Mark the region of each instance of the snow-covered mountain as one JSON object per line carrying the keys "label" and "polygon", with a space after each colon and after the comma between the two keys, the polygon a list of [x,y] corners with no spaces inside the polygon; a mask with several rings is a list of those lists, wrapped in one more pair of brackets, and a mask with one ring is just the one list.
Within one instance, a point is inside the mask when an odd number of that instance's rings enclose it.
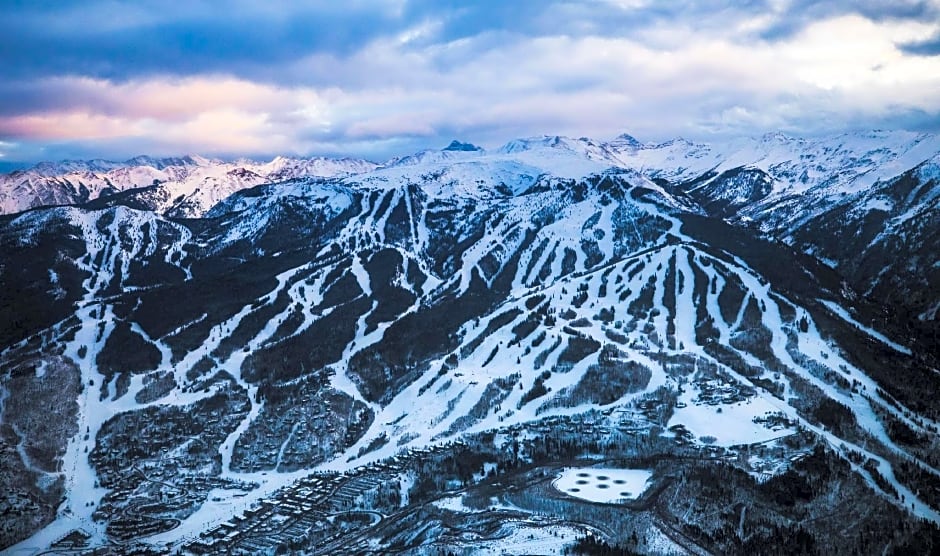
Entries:
{"label": "snow-covered mountain", "polygon": [[133,190],[128,196],[136,198],[150,209],[175,217],[197,217],[235,191],[261,184],[303,177],[333,177],[358,173],[374,169],[376,164],[360,159],[315,157],[305,159],[277,157],[267,163],[244,160],[228,162],[191,155],[180,158],[156,158],[141,156],[122,162],[112,162],[100,160],[41,163],[31,168],[0,176],[0,213],[13,213],[41,206],[78,204]]}
{"label": "snow-covered mountain", "polygon": [[614,148],[624,165],[638,169],[650,177],[666,180],[674,192],[685,194],[695,200],[707,214],[757,229],[763,236],[795,246],[839,269],[849,284],[861,294],[872,294],[883,303],[909,311],[923,321],[930,321],[938,331],[937,309],[940,293],[940,208],[937,203],[937,162],[940,151],[940,135],[877,131],[866,133],[850,133],[814,139],[798,139],[775,133],[756,139],[732,141],[724,145],[695,145],[684,142]]}
{"label": "snow-covered mountain", "polygon": [[[667,524],[693,515],[691,504],[673,517],[674,504],[708,496],[682,473],[713,463],[768,499],[747,512],[769,512],[768,522],[749,517],[756,536],[794,522],[824,539],[823,520],[788,513],[787,495],[768,495],[777,484],[812,484],[793,496],[826,512],[849,491],[880,508],[842,524],[854,543],[883,515],[911,538],[940,518],[940,489],[937,312],[939,142],[933,136],[874,132],[803,141],[776,135],[717,146],[682,141],[646,145],[625,134],[607,143],[561,137],[519,139],[491,152],[460,142],[379,165],[280,160],[260,165],[188,159],[108,168],[106,162],[68,163],[65,176],[163,173],[165,183],[124,189],[92,202],[32,210],[0,217],[0,442],[0,475],[9,486],[4,543],[39,550],[78,534],[90,547],[139,541],[160,552],[221,542],[229,550],[261,551],[251,531],[293,531],[324,553],[341,550],[340,538],[376,552],[447,540],[446,528],[425,525],[434,509],[415,500],[428,487],[434,504],[445,492],[507,477],[534,499],[572,501],[548,489],[544,477],[574,456],[654,466],[652,496],[631,506],[649,527],[682,546],[706,543],[714,551],[742,550],[748,534],[727,534],[726,523],[703,518],[686,531]],[[467,444],[491,458],[458,480],[429,472],[428,451]],[[369,534],[334,525],[352,507],[379,529]],[[521,513],[526,498],[498,504],[493,482],[480,507]],[[299,493],[282,520],[271,507],[284,492]],[[744,511],[734,510],[730,527],[745,531]],[[33,175],[66,181],[41,164]],[[54,425],[41,418],[51,405],[61,416]],[[371,495],[367,474],[384,477]],[[237,524],[269,516],[263,527]],[[396,492],[394,508],[375,509]],[[908,279],[904,298],[893,288]]]}

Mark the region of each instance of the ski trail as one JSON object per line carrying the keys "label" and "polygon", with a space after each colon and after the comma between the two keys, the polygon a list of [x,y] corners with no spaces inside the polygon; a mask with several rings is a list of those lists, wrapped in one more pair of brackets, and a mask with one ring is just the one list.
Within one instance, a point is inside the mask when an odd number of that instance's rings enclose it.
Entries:
{"label": "ski trail", "polygon": [[412,204],[411,194],[407,185],[402,191],[402,197],[403,197],[407,214],[409,233],[412,248],[416,253],[419,249],[418,236],[416,229],[416,222],[415,213]]}
{"label": "ski trail", "polygon": [[[377,414],[379,409],[378,405],[365,399],[354,382],[349,377],[347,373],[347,365],[357,347],[358,340],[363,338],[366,327],[366,319],[376,307],[375,301],[372,308],[364,314],[357,320],[354,340],[346,346],[340,359],[341,363],[330,379],[332,388],[343,393],[364,404]],[[358,256],[353,256],[351,271],[367,298],[372,294],[371,281],[369,275]],[[366,346],[359,346],[360,350]]]}
{"label": "ski trail", "polygon": [[[248,350],[236,350],[224,361],[219,363],[218,367],[226,371],[246,393],[250,408],[246,415],[220,445],[219,450],[222,463],[222,478],[240,479],[240,474],[232,470],[231,466],[234,450],[238,440],[261,413],[264,401],[258,401],[258,387],[247,382],[242,375],[243,363],[249,354],[259,349],[276,331],[276,318],[268,321],[265,327],[254,336],[247,344]],[[274,303],[280,293],[284,291],[291,279],[307,268],[305,264],[281,273],[277,277],[278,285],[262,298],[262,304],[255,303],[244,306],[240,312],[216,327],[220,330],[215,344],[220,343],[222,339],[221,330],[235,330],[243,318],[253,311]]]}
{"label": "ski trail", "polygon": [[908,348],[895,342],[873,329],[860,323],[856,320],[843,308],[831,301],[819,299],[818,301],[824,305],[831,311],[845,321],[864,333],[901,353],[908,355],[912,355],[912,351]]}
{"label": "ski trail", "polygon": [[107,543],[103,524],[93,521],[92,515],[108,490],[98,486],[97,476],[87,456],[94,449],[98,432],[112,413],[107,400],[101,400],[98,394],[105,377],[98,372],[96,358],[114,326],[114,316],[109,307],[96,305],[97,293],[111,282],[114,266],[119,250],[114,248],[117,218],[108,228],[107,237],[98,232],[96,214],[72,209],[69,217],[81,228],[86,247],[86,254],[75,262],[78,268],[89,275],[82,283],[84,291],[75,314],[80,326],[71,340],[65,346],[64,355],[76,363],[80,371],[82,388],[78,398],[77,434],[69,440],[63,460],[65,498],[57,512],[56,519],[16,546],[47,546],[73,529],[84,529],[97,545]]}
{"label": "ski trail", "polygon": [[280,469],[284,454],[295,434],[301,425],[300,421],[294,423],[288,435],[285,440],[281,445],[278,451],[275,463],[274,470],[279,470]]}

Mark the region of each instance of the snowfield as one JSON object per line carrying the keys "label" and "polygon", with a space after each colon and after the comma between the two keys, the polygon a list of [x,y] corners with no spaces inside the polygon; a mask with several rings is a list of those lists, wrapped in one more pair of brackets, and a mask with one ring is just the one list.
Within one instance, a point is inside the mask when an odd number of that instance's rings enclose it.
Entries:
{"label": "snowfield", "polygon": [[611,504],[615,504],[623,500],[634,500],[640,497],[648,488],[653,476],[652,471],[643,469],[632,469],[598,468],[565,468],[552,483],[557,490],[571,496],[593,502]]}
{"label": "snowfield", "polygon": [[794,433],[793,429],[780,427],[770,428],[753,420],[778,413],[777,408],[761,396],[755,396],[744,401],[734,403],[710,405],[696,402],[697,393],[695,388],[688,387],[679,398],[679,404],[668,423],[668,427],[682,426],[696,437],[698,442],[722,446],[745,445],[765,442]]}
{"label": "snowfield", "polygon": [[522,526],[514,524],[510,533],[498,540],[482,542],[466,546],[479,554],[490,554],[502,556],[524,556],[536,554],[548,556],[566,554],[566,547],[574,542],[584,532],[573,527],[552,525],[543,527]]}

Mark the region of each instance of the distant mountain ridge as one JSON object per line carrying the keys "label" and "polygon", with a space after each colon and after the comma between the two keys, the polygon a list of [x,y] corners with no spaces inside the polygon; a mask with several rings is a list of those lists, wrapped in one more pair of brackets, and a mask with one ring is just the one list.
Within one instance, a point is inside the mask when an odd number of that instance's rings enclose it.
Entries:
{"label": "distant mountain ridge", "polygon": [[361,159],[317,157],[311,158],[291,158],[278,156],[266,163],[243,159],[230,162],[193,155],[173,158],[135,157],[123,162],[112,162],[103,160],[43,162],[31,168],[0,175],[0,212],[11,213],[42,206],[79,204],[134,189],[151,187],[150,196],[155,200],[150,208],[169,215],[181,217],[198,216],[235,191],[262,184],[302,177],[332,177],[363,172],[373,169],[378,165]]}
{"label": "distant mountain ridge", "polygon": [[[183,195],[200,186],[220,189],[220,193],[208,196],[217,201],[240,188],[304,177],[332,177],[364,173],[381,168],[482,157],[525,158],[524,152],[559,151],[610,167],[636,170],[647,176],[680,184],[694,181],[700,186],[723,181],[722,172],[746,170],[766,173],[772,188],[758,198],[744,194],[748,202],[733,203],[754,212],[789,195],[800,194],[815,188],[814,199],[821,202],[820,191],[824,197],[856,193],[880,180],[890,179],[940,154],[940,138],[934,135],[897,131],[875,131],[864,133],[847,133],[809,140],[774,132],[758,138],[737,139],[711,144],[676,139],[660,143],[644,143],[625,133],[606,143],[583,137],[541,136],[512,140],[490,154],[475,145],[454,140],[442,150],[430,149],[379,164],[355,158],[288,158],[279,156],[266,163],[243,159],[230,162],[193,155],[169,158],[138,156],[122,162],[100,160],[42,162],[31,168],[0,175],[0,212],[11,213],[39,206],[82,203],[108,194],[172,181]],[[730,193],[721,190],[720,195],[727,198]]]}

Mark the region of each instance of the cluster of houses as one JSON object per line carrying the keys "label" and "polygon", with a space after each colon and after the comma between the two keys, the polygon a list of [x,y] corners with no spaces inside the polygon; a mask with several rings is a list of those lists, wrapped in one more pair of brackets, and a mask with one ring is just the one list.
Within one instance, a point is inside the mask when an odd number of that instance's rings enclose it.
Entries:
{"label": "cluster of houses", "polygon": [[183,547],[183,551],[195,554],[237,553],[251,554],[270,552],[298,542],[309,542],[320,545],[327,544],[347,533],[346,529],[337,526],[336,517],[359,507],[362,495],[406,470],[412,460],[446,449],[444,445],[425,449],[412,449],[398,456],[341,474],[313,474],[298,481],[260,502],[257,506],[201,535],[199,539]]}

